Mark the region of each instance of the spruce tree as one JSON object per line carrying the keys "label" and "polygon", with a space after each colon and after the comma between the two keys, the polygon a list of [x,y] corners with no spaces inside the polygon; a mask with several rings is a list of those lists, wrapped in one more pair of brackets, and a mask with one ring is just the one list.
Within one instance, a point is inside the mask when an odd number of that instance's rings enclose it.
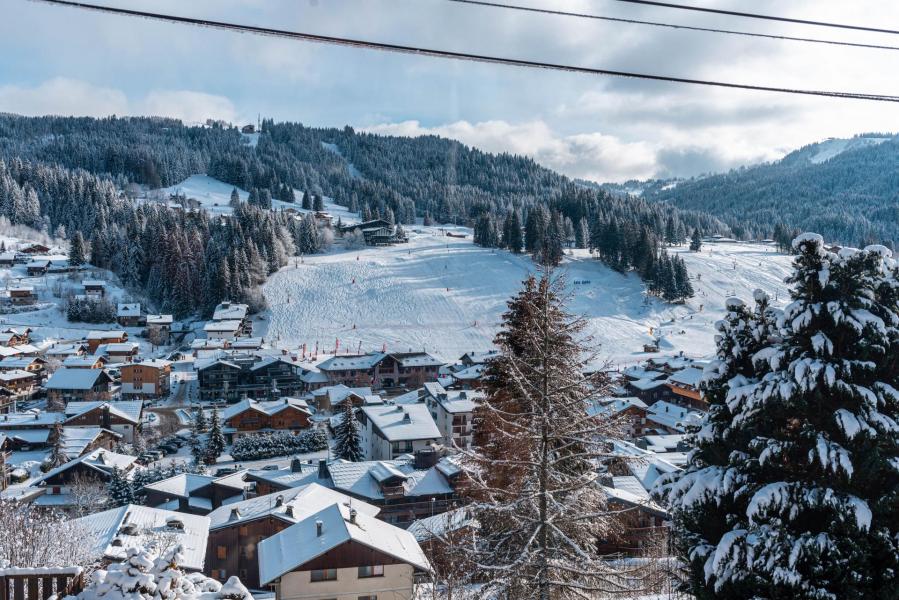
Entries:
{"label": "spruce tree", "polygon": [[134,493],[131,482],[124,476],[121,470],[118,466],[114,466],[111,475],[110,480],[107,485],[108,491],[109,503],[111,507],[118,507],[127,505],[135,502]]}
{"label": "spruce tree", "polygon": [[205,453],[208,461],[214,463],[222,453],[226,445],[225,437],[222,431],[218,412],[217,408],[213,408],[213,410],[207,443],[205,449]]}
{"label": "spruce tree", "polygon": [[585,322],[568,314],[560,297],[561,284],[545,276],[538,282],[533,276],[524,281],[524,288],[511,301],[495,343],[501,352],[488,365],[486,397],[475,410],[475,447],[463,453],[463,463],[469,478],[465,489],[471,501],[469,514],[480,524],[471,541],[472,577],[483,584],[480,597],[527,599],[584,598],[605,587],[613,567],[600,559],[595,550],[597,540],[607,538],[615,525],[606,508],[594,462],[603,452],[603,444],[623,433],[603,416],[589,417],[586,410],[589,401],[603,390],[589,384],[581,373],[590,357],[580,340]]}
{"label": "spruce tree", "polygon": [[702,249],[702,239],[698,228],[694,228],[692,233],[690,247],[689,247],[691,251],[698,252]]}
{"label": "spruce tree", "polygon": [[85,264],[87,253],[83,236],[80,230],[75,232],[75,233],[70,244],[69,259],[69,264],[74,267],[77,267]]}
{"label": "spruce tree", "polygon": [[302,198],[301,204],[301,208],[305,210],[312,210],[312,202],[308,191],[304,191]]}
{"label": "spruce tree", "polygon": [[320,212],[324,210],[324,206],[323,197],[321,194],[315,194],[313,202],[313,210]]}
{"label": "spruce tree", "polygon": [[197,433],[205,432],[208,426],[206,419],[205,413],[202,407],[198,405],[194,411],[193,426]]}
{"label": "spruce tree", "polygon": [[[684,479],[663,486],[675,514],[685,514],[707,502],[721,506],[728,516],[711,531],[705,531],[690,519],[679,520],[686,558],[694,563],[694,591],[699,598],[899,599],[899,391],[899,337],[896,295],[896,272],[886,248],[873,246],[863,251],[841,250],[838,254],[825,249],[821,236],[803,233],[791,244],[795,252],[792,299],[778,322],[779,336],[753,355],[755,377],[735,376],[724,400],[732,416],[711,430],[706,426],[708,442],[719,456],[730,456],[725,473],[690,476],[702,463],[691,464]],[[700,460],[709,455],[700,448]]]}
{"label": "spruce tree", "polygon": [[64,464],[69,460],[64,450],[64,436],[62,424],[59,420],[54,425],[51,434],[52,448],[48,459],[50,466],[55,468]]}
{"label": "spruce tree", "polygon": [[235,209],[240,203],[240,199],[239,194],[236,188],[232,188],[230,196],[230,206]]}
{"label": "spruce tree", "polygon": [[334,430],[335,441],[334,452],[336,457],[342,459],[353,462],[358,462],[364,460],[364,454],[361,443],[361,427],[354,414],[354,409],[352,401],[348,398],[342,402],[342,419]]}

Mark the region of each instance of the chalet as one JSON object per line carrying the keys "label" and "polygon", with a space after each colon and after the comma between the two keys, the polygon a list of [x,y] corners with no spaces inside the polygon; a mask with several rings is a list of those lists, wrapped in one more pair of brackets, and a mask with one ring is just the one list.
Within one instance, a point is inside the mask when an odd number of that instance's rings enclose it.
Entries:
{"label": "chalet", "polygon": [[56,412],[45,412],[34,410],[34,411],[10,413],[0,415],[0,432],[7,433],[12,430],[49,430],[54,427],[57,423],[61,423],[66,418],[63,414]]}
{"label": "chalet", "polygon": [[36,259],[29,262],[25,265],[26,273],[31,277],[37,277],[45,275],[48,271],[51,265],[51,261],[47,259]]}
{"label": "chalet", "polygon": [[335,502],[314,512],[307,513],[303,519],[259,543],[259,584],[274,586],[276,600],[283,600],[306,597],[343,597],[346,590],[352,590],[352,596],[358,598],[388,597],[398,600],[412,600],[414,593],[414,581],[431,572],[431,567],[420,546],[409,532],[365,514],[355,506],[348,506]]}
{"label": "chalet", "polygon": [[247,124],[247,125],[242,126],[241,131],[242,133],[247,134],[251,134],[255,133],[256,129],[255,125],[251,124]]}
{"label": "chalet", "polygon": [[242,329],[242,322],[238,320],[225,320],[223,321],[211,321],[206,323],[203,329],[208,339],[225,339],[230,340],[239,336]]}
{"label": "chalet", "polygon": [[74,401],[109,401],[112,397],[112,388],[113,378],[103,369],[81,369],[61,368],[54,373],[45,384],[49,404],[66,403]]}
{"label": "chalet", "polygon": [[141,307],[140,303],[118,303],[116,317],[116,322],[123,327],[133,327],[145,325],[146,319],[141,313]]}
{"label": "chalet", "polygon": [[97,486],[98,490],[110,481],[114,469],[118,468],[129,479],[134,466],[135,457],[120,454],[104,449],[97,449],[52,469],[41,477],[33,481],[29,486],[44,489],[44,494],[36,498],[33,503],[40,506],[50,506],[58,508],[66,508],[74,506],[79,500],[73,493],[80,482],[86,482]]}
{"label": "chalet", "polygon": [[15,264],[16,252],[0,252],[0,267],[11,267]]}
{"label": "chalet", "polygon": [[60,344],[56,344],[44,351],[44,356],[49,360],[57,360],[62,361],[71,356],[80,356],[85,354],[88,350],[88,346],[86,342],[82,343],[78,343]]}
{"label": "chalet", "polygon": [[160,397],[167,396],[170,390],[171,362],[160,358],[122,365],[120,369],[121,394],[127,396],[137,396]]}
{"label": "chalet", "polygon": [[264,344],[262,337],[251,337],[247,338],[240,338],[229,341],[229,344],[231,350],[244,352],[253,351],[262,349]]}
{"label": "chalet", "polygon": [[358,231],[362,233],[366,244],[373,246],[388,245],[398,243],[403,243],[408,241],[402,228],[384,219],[376,219],[360,223],[348,225],[341,228],[341,233],[345,234],[352,231]]}
{"label": "chalet", "polygon": [[358,512],[371,516],[378,515],[378,508],[322,486],[313,483],[282,492],[274,496],[262,496],[222,506],[208,514],[210,521],[209,537],[204,571],[207,575],[223,581],[234,575],[238,576],[245,585],[251,588],[260,588],[258,547],[262,541],[315,513],[325,507],[335,504],[351,504]]}
{"label": "chalet", "polygon": [[688,429],[699,425],[704,413],[665,401],[661,399],[647,409],[646,416],[647,428],[653,428],[662,433],[679,434],[686,433]]}
{"label": "chalet", "polygon": [[250,336],[252,333],[252,324],[249,318],[249,308],[247,304],[235,303],[228,301],[223,301],[214,309],[212,321],[239,321],[241,325],[239,332],[239,336]]}
{"label": "chalet", "polygon": [[323,459],[316,461],[310,460],[304,461],[297,457],[293,457],[289,467],[277,469],[259,469],[246,471],[245,481],[254,487],[256,496],[262,496],[305,486],[312,482],[330,488],[334,488],[327,466],[327,461]]}
{"label": "chalet", "polygon": [[230,348],[230,340],[220,339],[215,339],[199,338],[192,341],[190,345],[191,354],[195,358],[204,359],[217,357],[222,354],[222,351]]}
{"label": "chalet", "polygon": [[22,396],[27,396],[33,393],[38,383],[38,379],[34,372],[18,369],[0,370],[0,385],[10,391],[15,395]]}
{"label": "chalet", "polygon": [[630,438],[638,437],[644,435],[647,425],[647,405],[637,397],[601,397],[587,407],[588,416],[601,415],[609,417],[625,419],[628,424],[628,433]]}
{"label": "chalet", "polygon": [[31,243],[19,249],[18,252],[24,254],[30,255],[34,255],[47,254],[50,250],[50,248],[42,244],[36,243]]}
{"label": "chalet", "polygon": [[224,505],[243,501],[247,485],[243,480],[245,471],[239,472],[221,477],[188,473],[182,473],[144,486],[143,493],[146,498],[144,504],[158,508],[194,514],[204,515]]}
{"label": "chalet", "polygon": [[332,384],[340,383],[349,386],[369,385],[374,388],[407,387],[419,387],[427,382],[436,380],[443,362],[425,352],[409,352],[407,353],[372,353],[361,355],[340,355],[329,358],[317,365],[320,372],[324,373]]}
{"label": "chalet", "polygon": [[222,417],[224,425],[222,429],[229,443],[239,438],[258,434],[285,431],[296,433],[311,426],[310,418],[312,414],[306,402],[297,398],[284,397],[277,400],[260,402],[255,400],[245,399],[227,408],[223,413]]}
{"label": "chalet", "polygon": [[28,344],[30,343],[30,337],[31,329],[28,327],[24,327],[20,328],[7,328],[0,330],[0,345],[11,347]]}
{"label": "chalet", "polygon": [[708,403],[700,396],[699,385],[703,375],[703,370],[696,367],[688,367],[672,374],[668,377],[667,385],[671,392],[673,402],[692,408],[700,410],[708,410]]}
{"label": "chalet", "polygon": [[2,432],[0,432],[0,492],[4,491],[8,486],[9,483],[10,469],[8,462],[11,456],[11,448],[9,438]]}
{"label": "chalet", "polygon": [[314,402],[317,410],[321,412],[329,412],[335,409],[345,401],[349,400],[354,406],[359,407],[368,404],[383,404],[380,396],[373,393],[370,387],[349,387],[341,384],[322,387],[314,390],[309,393]]}
{"label": "chalet", "polygon": [[619,527],[611,528],[611,537],[599,541],[598,550],[601,554],[610,555],[639,556],[644,554],[647,548],[667,537],[669,516],[666,510],[654,502],[639,480],[633,476],[612,476],[602,488],[605,493],[609,508],[615,513],[615,517],[619,522]]}
{"label": "chalet", "polygon": [[456,569],[475,569],[475,564],[465,565],[463,561],[467,560],[466,548],[467,544],[479,527],[477,520],[466,507],[460,507],[444,513],[425,517],[410,524],[407,530],[422,547],[436,573],[455,572],[463,572]]}
{"label": "chalet", "polygon": [[97,426],[121,435],[124,440],[129,443],[134,441],[135,432],[140,430],[143,411],[143,401],[71,401],[65,407],[64,413],[66,417],[64,424],[70,427],[82,427]]}
{"label": "chalet", "polygon": [[430,411],[432,417],[443,437],[442,443],[448,446],[465,449],[470,448],[472,441],[473,414],[479,400],[483,399],[484,393],[464,390],[458,391],[449,391],[445,389],[439,383],[433,382],[423,385],[424,402]]}
{"label": "chalet", "polygon": [[667,384],[667,379],[662,373],[661,377],[649,376],[640,379],[632,380],[627,380],[624,385],[625,391],[629,396],[637,397],[647,405],[650,406],[658,401],[670,399],[671,394],[670,389]]}
{"label": "chalet", "polygon": [[95,355],[104,356],[108,359],[110,363],[129,363],[135,360],[139,354],[140,348],[139,344],[135,342],[124,342],[120,343],[108,343],[99,345],[95,351]]}
{"label": "chalet", "polygon": [[0,385],[0,416],[11,411],[15,412],[16,408],[16,404],[20,398],[19,396],[12,391]]}
{"label": "chalet", "polygon": [[442,435],[428,409],[424,404],[408,404],[406,405],[385,405],[363,406],[359,412],[359,419],[362,425],[362,444],[368,460],[390,460],[402,455],[426,449],[442,441]]}
{"label": "chalet", "polygon": [[104,355],[73,355],[66,358],[62,361],[62,366],[66,368],[100,369],[105,368],[109,361]]}
{"label": "chalet", "polygon": [[37,297],[34,287],[29,285],[17,285],[15,286],[11,286],[7,289],[9,301],[11,304],[18,305],[28,305],[36,303]]}
{"label": "chalet", "polygon": [[133,504],[123,506],[84,516],[73,521],[84,540],[86,559],[103,567],[112,562],[119,562],[125,559],[129,549],[149,547],[164,539],[167,544],[180,546],[181,551],[177,554],[178,560],[175,566],[187,572],[199,572],[203,570],[210,520],[204,516],[188,514]]}
{"label": "chalet", "polygon": [[223,359],[207,359],[196,364],[200,401],[224,400],[228,402],[235,402],[242,398],[261,399],[275,399],[285,395],[290,396],[298,396],[303,392],[304,384],[299,377],[297,366],[290,361],[279,357],[260,358],[254,355],[236,355]]}
{"label": "chalet", "polygon": [[[82,427],[63,427],[60,443],[63,452],[69,460],[71,460],[98,449],[111,450],[122,441],[122,436],[110,430],[99,427]],[[54,445],[52,430],[47,441]]]}
{"label": "chalet", "polygon": [[107,331],[101,330],[88,331],[86,338],[89,353],[95,353],[98,347],[102,344],[123,343],[128,341],[128,334],[123,330],[111,330]]}
{"label": "chalet", "polygon": [[102,280],[85,280],[81,282],[84,289],[84,294],[89,297],[94,298],[101,298],[105,297],[107,284]]}
{"label": "chalet", "polygon": [[173,321],[173,316],[169,314],[151,314],[146,316],[146,335],[149,340],[156,345],[166,345],[170,343],[171,337],[171,332]]}

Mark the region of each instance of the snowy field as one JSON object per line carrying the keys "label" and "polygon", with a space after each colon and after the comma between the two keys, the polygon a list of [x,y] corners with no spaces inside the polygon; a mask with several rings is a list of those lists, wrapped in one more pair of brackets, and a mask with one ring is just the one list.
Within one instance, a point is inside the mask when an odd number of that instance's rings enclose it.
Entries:
{"label": "snowy field", "polygon": [[[274,346],[293,349],[303,345],[333,352],[338,339],[342,352],[379,350],[384,346],[393,351],[426,350],[446,360],[454,360],[467,351],[489,349],[507,301],[534,266],[528,257],[478,247],[471,242],[470,230],[455,228],[454,233],[468,233],[468,238],[446,237],[438,227],[408,227],[409,244],[345,252],[338,244],[331,253],[305,257],[301,264],[288,266],[272,276],[263,288],[270,309],[254,324],[254,331]],[[685,257],[697,295],[685,305],[676,306],[645,297],[643,283],[634,275],[620,275],[590,258],[585,251],[578,251],[562,263],[570,296],[570,310],[589,319],[589,329],[605,358],[624,366],[654,355],[642,353],[642,346],[661,332],[661,353],[704,357],[714,352],[713,323],[723,315],[724,298],[734,294],[750,301],[755,288],[765,289],[783,305],[788,293],[783,279],[789,272],[790,258],[762,244],[707,244],[698,255],[681,248],[672,249]]]}

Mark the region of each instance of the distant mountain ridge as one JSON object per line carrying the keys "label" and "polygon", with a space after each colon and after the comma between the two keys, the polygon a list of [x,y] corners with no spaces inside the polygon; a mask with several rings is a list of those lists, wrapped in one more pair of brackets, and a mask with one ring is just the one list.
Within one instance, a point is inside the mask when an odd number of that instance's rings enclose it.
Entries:
{"label": "distant mountain ridge", "polygon": [[846,139],[834,138],[805,146],[774,162],[739,168],[725,173],[686,180],[653,180],[601,186],[617,196],[628,190],[639,190],[639,196],[647,201],[666,202],[681,209],[707,212],[726,222],[738,237],[751,238],[770,237],[776,225],[781,224],[788,228],[816,232],[833,242],[859,246],[871,243],[885,243],[890,246],[899,241],[899,138],[894,134],[870,133]]}

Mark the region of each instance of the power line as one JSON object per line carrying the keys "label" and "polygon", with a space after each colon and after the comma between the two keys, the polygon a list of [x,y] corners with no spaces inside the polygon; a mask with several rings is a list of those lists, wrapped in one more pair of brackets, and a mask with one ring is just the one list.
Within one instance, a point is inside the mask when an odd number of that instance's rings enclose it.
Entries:
{"label": "power line", "polygon": [[370,49],[389,52],[530,68],[535,68],[585,74],[617,77],[735,89],[814,96],[899,103],[899,96],[891,95],[788,88],[706,80],[577,66],[522,59],[500,57],[411,46],[284,30],[233,23],[98,5],[70,0],[29,0],[34,2],[133,17],[213,28],[242,33],[247,33],[349,47]]}
{"label": "power line", "polygon": [[455,3],[498,8],[527,12],[621,23],[652,26],[693,31],[734,35],[788,41],[823,44],[895,51],[899,50],[899,46],[860,43],[816,38],[808,38],[731,30],[683,25],[661,22],[640,20],[564,11],[549,9],[523,6],[483,0],[447,0]]}
{"label": "power line", "polygon": [[685,5],[651,0],[616,0],[621,2],[700,12],[740,17],[775,21],[815,26],[835,28],[887,34],[899,34],[899,30],[854,25],[775,16],[744,12]]}

